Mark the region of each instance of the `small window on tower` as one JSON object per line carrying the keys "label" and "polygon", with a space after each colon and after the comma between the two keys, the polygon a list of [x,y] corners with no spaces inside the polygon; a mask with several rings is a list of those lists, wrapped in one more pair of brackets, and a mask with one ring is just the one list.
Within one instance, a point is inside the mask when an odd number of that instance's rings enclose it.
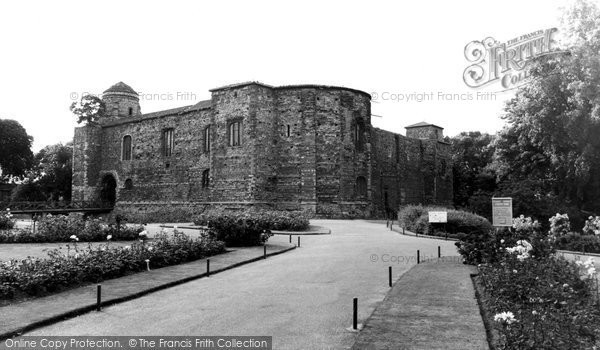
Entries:
{"label": "small window on tower", "polygon": [[127,135],[123,137],[122,144],[122,160],[131,160],[132,148],[132,139],[130,135]]}
{"label": "small window on tower", "polygon": [[291,133],[291,127],[288,123],[287,128],[287,137],[290,137]]}
{"label": "small window on tower", "polygon": [[167,129],[164,129],[162,133],[162,152],[165,157],[170,157],[172,154],[174,146],[174,130],[171,128]]}
{"label": "small window on tower", "polygon": [[206,153],[210,152],[210,144],[211,140],[210,125],[204,129],[204,152],[206,152]]}
{"label": "small window on tower", "polygon": [[237,146],[241,145],[241,121],[234,121],[229,124],[228,130],[229,142],[229,146]]}
{"label": "small window on tower", "polygon": [[207,169],[202,172],[202,188],[208,188],[209,186],[209,169]]}
{"label": "small window on tower", "polygon": [[128,115],[131,116],[132,116],[133,112],[133,108],[131,107],[129,107],[128,111]]}

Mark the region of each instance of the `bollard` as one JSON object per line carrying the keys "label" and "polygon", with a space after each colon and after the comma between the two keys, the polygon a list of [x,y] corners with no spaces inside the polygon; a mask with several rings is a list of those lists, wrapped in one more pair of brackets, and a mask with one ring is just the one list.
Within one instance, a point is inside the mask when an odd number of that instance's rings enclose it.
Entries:
{"label": "bollard", "polygon": [[96,309],[97,311],[101,311],[101,286],[99,283],[97,286],[97,305]]}
{"label": "bollard", "polygon": [[298,236],[298,242],[297,246],[300,247],[300,236]]}
{"label": "bollard", "polygon": [[289,238],[289,242],[291,245],[292,241],[292,236],[290,233]]}
{"label": "bollard", "polygon": [[392,266],[390,266],[388,267],[389,277],[389,287],[392,287]]}
{"label": "bollard", "polygon": [[405,229],[406,228],[402,227],[402,234],[405,234]]}
{"label": "bollard", "polygon": [[420,252],[421,251],[417,250],[417,264],[421,263],[420,262]]}
{"label": "bollard", "polygon": [[207,273],[206,271],[207,277],[210,276],[210,259],[207,259]]}
{"label": "bollard", "polygon": [[353,329],[356,330],[358,325],[357,318],[358,299],[359,298],[354,298],[353,301]]}
{"label": "bollard", "polygon": [[438,246],[438,258],[441,258],[441,248],[442,247]]}
{"label": "bollard", "polygon": [[266,259],[267,257],[267,248],[265,244],[264,247],[264,252],[263,259]]}

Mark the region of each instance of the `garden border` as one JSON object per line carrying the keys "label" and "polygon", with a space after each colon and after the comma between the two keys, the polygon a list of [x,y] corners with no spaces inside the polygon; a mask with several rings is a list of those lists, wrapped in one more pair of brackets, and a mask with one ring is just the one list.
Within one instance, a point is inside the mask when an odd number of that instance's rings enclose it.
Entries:
{"label": "garden border", "polygon": [[[97,304],[93,301],[88,305],[77,308],[37,321],[24,325],[16,326],[15,329],[6,332],[0,333],[0,341],[20,335],[26,332],[71,318],[96,310]],[[168,282],[149,288],[123,296],[105,300],[100,303],[101,307],[105,307],[132,300],[146,295],[208,276],[207,272],[197,274],[180,279]],[[296,245],[292,245],[265,255],[262,254],[256,257],[240,261],[227,266],[210,271],[210,275],[212,275],[254,262],[263,260],[266,257],[278,255],[295,249]],[[228,254],[223,252],[222,254],[211,256],[213,257]],[[188,262],[187,264],[197,262],[197,261]],[[169,266],[175,267],[183,264]],[[118,277],[121,278],[126,278],[130,276]],[[89,287],[89,285],[80,288]]]}

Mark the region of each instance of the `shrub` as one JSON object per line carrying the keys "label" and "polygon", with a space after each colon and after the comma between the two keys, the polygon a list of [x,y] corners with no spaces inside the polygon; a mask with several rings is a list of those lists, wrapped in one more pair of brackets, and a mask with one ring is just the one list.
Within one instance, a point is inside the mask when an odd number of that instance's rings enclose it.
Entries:
{"label": "shrub", "polygon": [[548,258],[555,253],[555,248],[554,239],[544,232],[538,222],[523,216],[513,219],[513,233],[507,229],[501,229],[494,231],[490,229],[481,233],[466,235],[462,237],[460,241],[455,243],[459,252],[463,257],[466,264],[496,263],[505,257],[507,253],[507,249],[517,246],[519,241],[525,240],[532,245],[532,249],[530,253],[531,257],[536,260]]}
{"label": "shrub", "polygon": [[582,235],[578,233],[570,233],[556,238],[555,244],[558,249],[573,251],[593,253],[600,253],[600,236],[592,235]]}
{"label": "shrub", "polygon": [[420,205],[408,205],[401,208],[398,213],[398,221],[400,225],[410,231],[416,231],[416,225],[418,220],[423,214],[427,212],[427,208]]}
{"label": "shrub", "polygon": [[492,229],[492,227],[488,220],[478,215],[468,212],[456,210],[447,210],[447,223],[443,224],[433,224],[429,223],[428,211],[437,209],[431,208],[424,208],[426,209],[416,221],[413,225],[413,229],[416,233],[430,235],[442,236],[449,232],[449,237],[455,237],[457,233],[464,233],[468,235],[484,233]]}
{"label": "shrub", "polygon": [[133,225],[127,226],[120,224],[112,224],[108,225],[104,224],[101,218],[90,218],[85,221],[82,214],[71,214],[67,216],[63,215],[50,215],[43,217],[39,221],[36,233],[31,230],[15,229],[8,231],[0,231],[0,243],[35,243],[58,242],[71,242],[70,236],[76,236],[82,241],[94,242],[105,241],[108,235],[112,235],[112,240],[137,240],[140,232],[144,230],[143,226],[139,225]]}
{"label": "shrub", "polygon": [[577,264],[561,258],[552,258],[538,260],[528,259],[519,260],[513,255],[508,255],[500,262],[480,266],[478,279],[484,288],[484,299],[482,305],[491,315],[496,315],[491,323],[500,336],[493,341],[496,348],[509,349],[591,349],[599,338],[600,309],[597,301],[596,280],[590,272],[595,272],[589,262]]}
{"label": "shrub", "polygon": [[15,224],[15,221],[13,220],[13,216],[10,211],[10,209],[6,209],[6,211],[1,213],[0,214],[0,230],[9,230],[13,228]]}
{"label": "shrub", "polygon": [[586,221],[583,229],[583,233],[587,235],[600,235],[600,216],[590,216]]}
{"label": "shrub", "polygon": [[114,209],[109,215],[109,219],[112,221],[116,221],[117,216],[121,216],[131,223],[145,224],[148,223],[176,223],[191,222],[193,217],[203,210],[201,209],[190,207],[177,207],[165,206],[157,209],[139,212],[126,212],[118,208]]}
{"label": "shrub", "polygon": [[222,240],[229,246],[236,246],[259,245],[264,243],[271,235],[271,230],[302,230],[308,228],[309,224],[309,220],[306,214],[281,211],[254,209],[239,211],[235,211],[220,209],[214,209],[197,216],[193,221],[198,225],[208,226],[216,232],[217,239]]}
{"label": "shrub", "polygon": [[20,261],[14,260],[0,264],[0,299],[10,299],[24,295],[39,295],[54,292],[84,283],[97,282],[107,279],[119,277],[128,273],[146,270],[146,259],[152,268],[157,268],[181,263],[194,260],[224,252],[224,244],[205,231],[199,238],[193,239],[177,231],[175,235],[158,234],[151,243],[137,242],[130,246],[120,247],[111,247],[109,242],[92,249],[91,245],[84,249],[79,248],[76,242],[67,246],[67,252],[58,249],[51,251],[47,259],[28,258]]}
{"label": "shrub", "polygon": [[571,231],[571,227],[568,215],[566,214],[562,214],[557,213],[557,214],[549,219],[550,225],[550,234],[555,237],[559,237],[568,233]]}

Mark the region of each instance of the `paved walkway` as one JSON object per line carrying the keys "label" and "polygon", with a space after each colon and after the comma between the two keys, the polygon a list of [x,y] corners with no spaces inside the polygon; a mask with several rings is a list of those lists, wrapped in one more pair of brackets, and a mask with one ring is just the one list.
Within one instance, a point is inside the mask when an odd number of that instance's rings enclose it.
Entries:
{"label": "paved walkway", "polygon": [[[421,250],[421,257],[437,255],[437,246],[441,245],[443,255],[457,255],[453,242],[426,240],[400,235],[385,228],[385,224],[375,224],[360,220],[314,220],[313,224],[330,228],[331,235],[302,236],[301,247],[290,252],[224,272],[214,276],[197,280],[109,307],[101,312],[93,312],[31,332],[27,335],[272,335],[275,349],[348,349],[353,345],[357,334],[346,329],[352,325],[352,298],[359,298],[358,318],[361,323],[368,318],[390,289],[388,285],[388,266],[393,266],[393,278],[396,279],[416,263],[416,250]],[[268,242],[288,243],[288,236],[274,236]]]}
{"label": "paved walkway", "polygon": [[[11,305],[0,307],[0,340],[52,322],[84,313],[96,309],[96,284],[68,290],[64,292]],[[109,305],[139,297],[143,295],[206,276],[207,266],[206,259],[200,259],[192,262],[134,274],[102,282],[102,295],[103,305]],[[254,247],[230,249],[230,252],[210,257],[210,267],[211,275],[243,264],[262,259],[264,255],[264,247]],[[296,248],[294,245],[283,243],[268,243],[267,248],[267,256],[274,255]]]}
{"label": "paved walkway", "polygon": [[488,349],[485,329],[483,324],[470,275],[476,272],[476,267],[461,264],[455,259],[442,258],[428,261],[415,266],[397,281],[388,295],[367,321],[352,349],[360,350],[367,349],[392,349],[396,350],[413,349],[470,349],[477,350]]}

